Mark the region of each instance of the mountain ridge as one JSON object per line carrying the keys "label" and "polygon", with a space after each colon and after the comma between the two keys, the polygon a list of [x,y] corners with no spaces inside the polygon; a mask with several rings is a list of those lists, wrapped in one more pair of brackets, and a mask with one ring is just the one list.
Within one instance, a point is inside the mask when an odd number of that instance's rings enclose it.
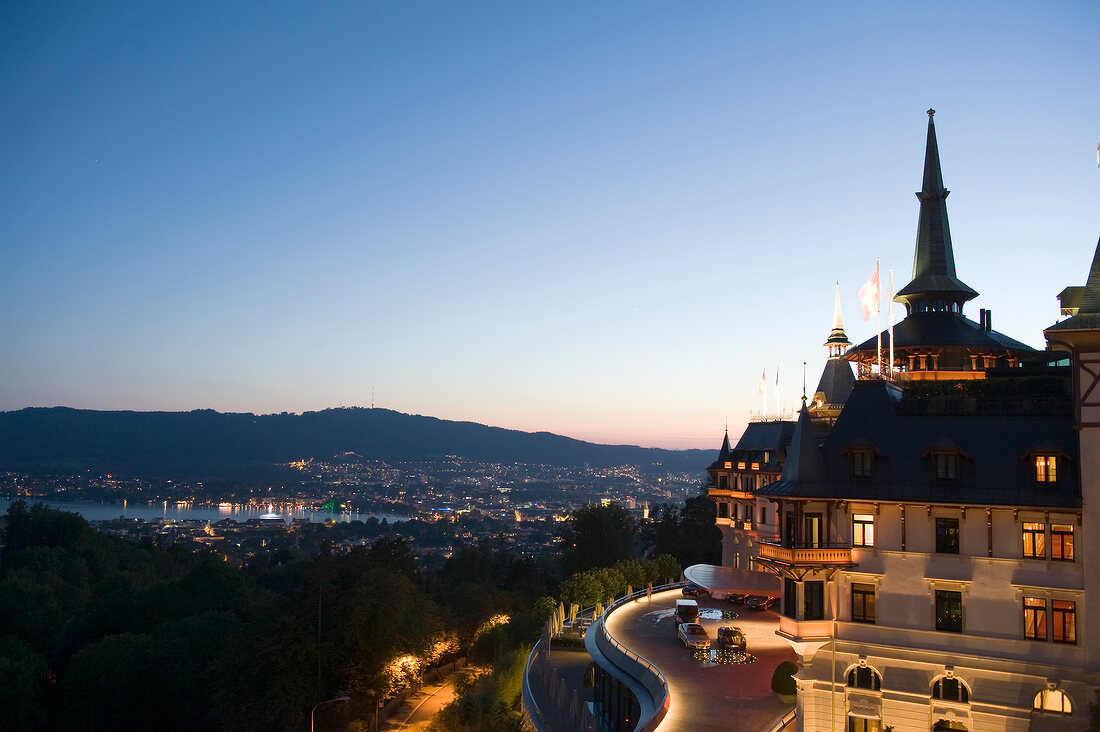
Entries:
{"label": "mountain ridge", "polygon": [[449,420],[379,408],[343,407],[301,413],[255,414],[201,409],[182,412],[77,409],[69,407],[33,407],[0,413],[0,469],[34,473],[78,472],[92,470],[145,477],[222,477],[260,471],[303,458],[325,458],[343,452],[355,452],[368,459],[430,460],[452,455],[492,463],[533,463],[566,467],[588,464],[598,468],[629,464],[652,470],[659,466],[666,471],[703,471],[714,455],[708,450],[672,450],[625,445],[601,445],[544,431],[526,432],[465,421]]}

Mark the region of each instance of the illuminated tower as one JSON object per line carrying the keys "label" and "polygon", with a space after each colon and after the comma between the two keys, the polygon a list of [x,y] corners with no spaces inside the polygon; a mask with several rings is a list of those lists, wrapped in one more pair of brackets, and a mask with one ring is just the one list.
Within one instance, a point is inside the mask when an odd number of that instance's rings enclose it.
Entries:
{"label": "illuminated tower", "polygon": [[[906,307],[906,317],[893,330],[894,356],[893,370],[903,372],[908,380],[951,380],[984,378],[986,369],[1005,366],[1014,367],[1036,356],[1035,349],[991,329],[991,312],[982,308],[978,324],[963,316],[964,304],[979,294],[957,277],[946,204],[949,191],[944,187],[933,117],[934,109],[929,112],[922,190],[916,194],[920,204],[912,280],[897,293],[893,299]],[[879,335],[848,350],[846,358],[856,363],[860,378],[871,377],[871,368],[878,360]],[[890,334],[885,330],[881,335],[881,347],[888,349]]]}
{"label": "illuminated tower", "polygon": [[854,385],[855,379],[850,366],[843,358],[847,349],[851,344],[846,335],[843,326],[838,284],[835,297],[832,329],[824,345],[828,350],[828,359],[812,399],[808,406],[809,412],[816,418],[835,421]]}

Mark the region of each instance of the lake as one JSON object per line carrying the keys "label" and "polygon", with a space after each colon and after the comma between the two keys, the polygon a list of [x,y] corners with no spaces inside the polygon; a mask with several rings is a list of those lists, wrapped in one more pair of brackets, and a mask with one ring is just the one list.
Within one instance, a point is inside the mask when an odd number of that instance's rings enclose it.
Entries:
{"label": "lake", "polygon": [[[24,498],[29,506],[39,502],[55,509],[79,514],[89,521],[97,521],[115,519],[121,516],[149,521],[159,518],[168,518],[178,520],[203,520],[215,522],[228,517],[240,522],[253,518],[282,518],[288,523],[293,519],[307,519],[312,522],[323,522],[330,519],[340,522],[358,520],[365,521],[373,516],[379,520],[386,519],[390,522],[407,520],[408,517],[383,514],[361,513],[354,511],[335,512],[319,511],[285,505],[274,505],[262,508],[242,505],[194,505],[189,503],[129,501],[51,500]],[[16,499],[0,497],[0,514],[6,514],[10,505]]]}

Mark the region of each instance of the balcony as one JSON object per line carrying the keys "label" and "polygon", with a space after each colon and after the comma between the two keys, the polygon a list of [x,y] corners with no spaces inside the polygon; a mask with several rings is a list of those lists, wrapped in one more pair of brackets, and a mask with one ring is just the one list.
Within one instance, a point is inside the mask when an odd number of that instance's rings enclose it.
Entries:
{"label": "balcony", "polygon": [[810,571],[836,569],[855,566],[852,556],[851,544],[781,544],[777,541],[760,541],[758,559],[783,573],[791,575],[800,580]]}

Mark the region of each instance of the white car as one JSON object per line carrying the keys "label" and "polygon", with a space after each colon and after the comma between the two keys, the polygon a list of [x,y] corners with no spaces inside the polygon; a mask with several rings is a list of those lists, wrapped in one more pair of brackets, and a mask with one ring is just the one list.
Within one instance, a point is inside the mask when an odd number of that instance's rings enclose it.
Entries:
{"label": "white car", "polygon": [[692,622],[680,624],[677,630],[678,637],[684,644],[688,648],[704,649],[710,647],[710,639],[702,625]]}

